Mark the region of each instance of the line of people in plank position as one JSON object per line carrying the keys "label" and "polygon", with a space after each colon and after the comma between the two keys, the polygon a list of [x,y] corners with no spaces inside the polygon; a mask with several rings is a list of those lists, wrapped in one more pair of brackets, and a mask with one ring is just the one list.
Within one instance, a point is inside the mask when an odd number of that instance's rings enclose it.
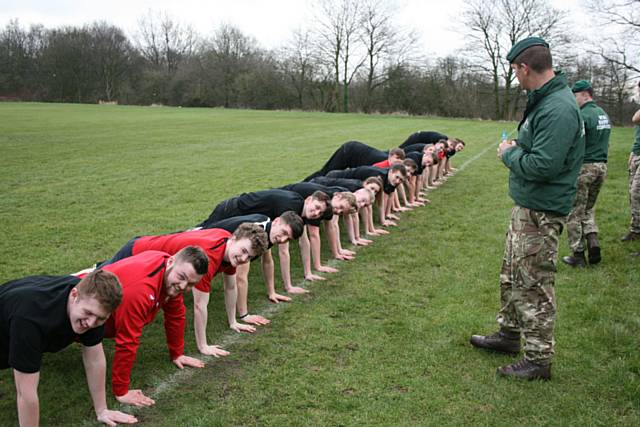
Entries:
{"label": "line of people in plank position", "polygon": [[[271,247],[277,244],[284,290],[289,294],[307,293],[306,289],[293,285],[290,269],[289,240],[299,240],[304,276],[307,281],[325,280],[317,272],[336,273],[337,269],[321,264],[320,222],[324,223],[332,256],[339,260],[353,259],[356,253],[341,246],[338,220],[342,215],[350,242],[356,246],[370,245],[373,241],[362,236],[375,236],[389,233],[381,226],[394,226],[399,218],[395,213],[428,203],[424,192],[441,184],[453,170],[449,159],[464,147],[464,142],[433,131],[421,131],[413,134],[399,147],[386,152],[356,141],[344,143],[321,169],[300,182],[272,189],[242,194],[220,202],[206,219],[191,230],[161,235],[136,237],[127,242],[112,258],[93,267],[68,276],[33,276],[9,282],[0,287],[0,369],[12,368],[17,392],[18,417],[21,426],[39,425],[38,381],[43,352],[58,352],[76,340],[82,344],[82,358],[97,419],[105,424],[136,423],[136,417],[107,408],[105,392],[106,361],[102,345],[102,337],[115,338],[115,352],[112,364],[112,390],[118,402],[138,406],[148,406],[156,403],[139,389],[130,389],[131,375],[144,326],[152,322],[160,309],[164,311],[164,324],[171,361],[179,368],[189,367],[202,368],[205,362],[184,354],[184,336],[186,316],[183,294],[191,289],[194,297],[194,327],[196,343],[200,354],[220,357],[230,353],[207,342],[206,330],[211,280],[222,272],[226,313],[230,329],[239,332],[255,332],[255,326],[269,324],[268,318],[249,312],[247,301],[250,260],[261,257],[263,276],[271,302],[290,301],[290,297],[276,292]],[[374,221],[374,204],[378,207],[378,225]]]}

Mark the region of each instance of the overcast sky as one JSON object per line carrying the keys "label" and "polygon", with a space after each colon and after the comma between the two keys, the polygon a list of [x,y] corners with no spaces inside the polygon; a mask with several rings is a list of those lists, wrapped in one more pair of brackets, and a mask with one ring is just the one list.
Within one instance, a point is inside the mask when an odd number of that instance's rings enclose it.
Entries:
{"label": "overcast sky", "polygon": [[[23,27],[38,23],[50,28],[62,25],[80,25],[102,20],[122,28],[131,37],[136,30],[138,20],[150,10],[167,12],[174,20],[191,25],[203,36],[209,36],[220,23],[228,23],[238,27],[246,34],[255,37],[263,48],[274,48],[280,46],[290,37],[292,30],[309,26],[312,19],[311,6],[314,0],[105,0],[101,1],[71,0],[1,0],[0,13],[0,25],[4,26],[12,19],[17,18]],[[395,0],[398,5],[398,22],[401,26],[417,30],[420,35],[424,54],[439,56],[452,54],[464,45],[464,40],[459,31],[459,19],[465,0]],[[579,0],[550,0],[555,7],[570,11],[574,22],[584,25],[585,17],[580,11]]]}

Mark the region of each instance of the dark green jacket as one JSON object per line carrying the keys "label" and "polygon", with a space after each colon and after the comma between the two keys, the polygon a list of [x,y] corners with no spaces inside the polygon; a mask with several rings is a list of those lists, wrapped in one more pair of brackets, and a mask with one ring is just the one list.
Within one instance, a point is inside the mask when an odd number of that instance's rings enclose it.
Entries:
{"label": "dark green jacket", "polygon": [[635,141],[632,147],[632,152],[637,155],[640,155],[640,125],[636,125],[635,128]]}
{"label": "dark green jacket", "polygon": [[529,92],[526,109],[519,127],[517,146],[506,151],[502,156],[503,163],[510,169],[509,184],[509,194],[517,205],[535,210],[544,211],[560,215],[566,215],[570,213],[576,192],[576,181],[584,156],[584,125],[575,99],[568,86],[564,73],[558,72],[556,76],[540,88]]}
{"label": "dark green jacket", "polygon": [[611,125],[608,116],[605,111],[592,101],[588,101],[580,107],[581,114],[584,122],[585,130],[585,146],[584,163],[607,162],[608,154],[609,141],[611,130]]}

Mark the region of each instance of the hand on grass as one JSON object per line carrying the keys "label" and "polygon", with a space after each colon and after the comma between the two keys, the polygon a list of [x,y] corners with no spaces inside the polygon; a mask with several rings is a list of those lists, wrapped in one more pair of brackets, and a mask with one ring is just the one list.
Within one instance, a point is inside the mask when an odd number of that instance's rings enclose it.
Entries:
{"label": "hand on grass", "polygon": [[287,302],[291,301],[291,298],[287,296],[282,295],[274,292],[274,293],[269,295],[268,298],[271,302],[276,303],[283,302],[281,301]]}
{"label": "hand on grass", "polygon": [[206,355],[208,355],[216,357],[222,357],[227,356],[231,353],[215,345],[208,345],[202,349],[199,350],[201,354]]}
{"label": "hand on grass", "polygon": [[293,286],[291,286],[291,287],[287,289],[287,292],[291,294],[302,294],[309,293],[310,291],[301,287]]}
{"label": "hand on grass", "polygon": [[154,400],[144,395],[141,390],[137,389],[133,390],[129,390],[125,395],[115,397],[121,403],[139,407],[146,407],[155,404]]}
{"label": "hand on grass", "polygon": [[184,369],[184,367],[204,368],[205,363],[199,359],[191,357],[184,355],[182,355],[172,361],[180,369]]}
{"label": "hand on grass", "polygon": [[269,324],[271,321],[268,319],[262,316],[258,315],[249,315],[242,318],[243,322],[253,325],[257,325],[261,326]]}
{"label": "hand on grass", "polygon": [[230,324],[230,328],[236,332],[241,332],[254,333],[257,329],[253,326],[237,322],[231,325]]}
{"label": "hand on grass", "polygon": [[132,424],[138,422],[137,418],[131,415],[118,411],[105,409],[96,416],[98,421],[109,426],[115,426],[118,424]]}

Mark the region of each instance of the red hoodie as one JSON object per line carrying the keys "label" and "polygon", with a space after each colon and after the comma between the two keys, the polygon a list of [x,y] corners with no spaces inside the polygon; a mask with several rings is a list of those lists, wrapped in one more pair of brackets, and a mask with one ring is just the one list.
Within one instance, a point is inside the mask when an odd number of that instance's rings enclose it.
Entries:
{"label": "red hoodie", "polygon": [[156,236],[145,236],[141,237],[135,241],[132,251],[134,255],[151,250],[162,251],[171,255],[175,254],[183,248],[189,246],[199,246],[204,250],[209,259],[209,266],[207,272],[198,283],[195,288],[203,292],[210,292],[212,279],[221,271],[229,275],[235,274],[236,269],[227,263],[223,263],[223,258],[226,247],[226,243],[231,235],[228,231],[221,229],[204,229]]}
{"label": "red hoodie", "polygon": [[157,251],[146,251],[102,268],[111,272],[118,277],[123,289],[123,296],[121,304],[111,315],[105,324],[105,337],[110,338],[115,337],[115,353],[112,365],[112,389],[115,396],[122,396],[128,392],[131,372],[144,326],[152,322],[160,309],[164,310],[164,324],[171,361],[184,354],[185,307],[182,294],[165,301],[164,275],[169,254]]}

